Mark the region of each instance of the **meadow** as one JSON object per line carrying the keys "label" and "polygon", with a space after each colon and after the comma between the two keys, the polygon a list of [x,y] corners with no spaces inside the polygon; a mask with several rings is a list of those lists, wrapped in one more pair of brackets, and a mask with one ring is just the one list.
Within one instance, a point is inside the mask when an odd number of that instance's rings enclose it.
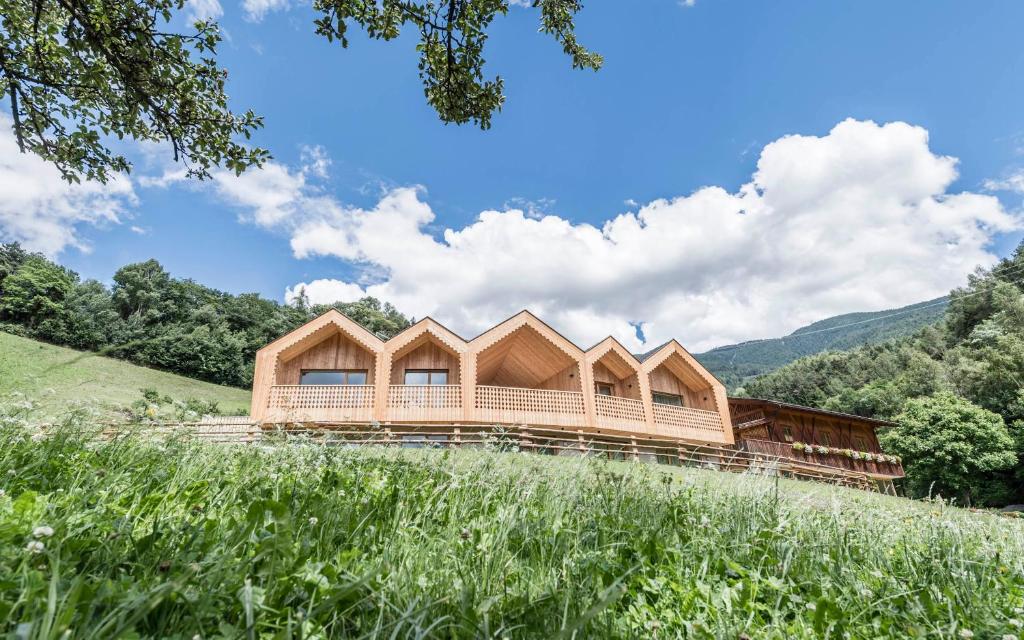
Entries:
{"label": "meadow", "polygon": [[304,444],[218,445],[198,442],[184,435],[156,438],[134,433],[112,440],[94,439],[88,414],[76,412],[46,438],[34,438],[19,410],[8,407],[0,420],[0,614],[5,635],[20,638],[678,638],[1018,638],[1024,614],[1024,521],[820,484],[582,458],[553,458],[487,450],[456,451],[326,447]]}
{"label": "meadow", "polygon": [[151,388],[177,399],[193,399],[216,404],[223,413],[248,415],[251,393],[247,390],[208,383],[170,373],[135,365],[119,360],[0,332],[0,401],[18,394],[29,395],[35,406],[37,414],[49,419],[66,411],[69,407],[82,406],[108,414],[118,413],[127,404],[141,398],[140,389]]}

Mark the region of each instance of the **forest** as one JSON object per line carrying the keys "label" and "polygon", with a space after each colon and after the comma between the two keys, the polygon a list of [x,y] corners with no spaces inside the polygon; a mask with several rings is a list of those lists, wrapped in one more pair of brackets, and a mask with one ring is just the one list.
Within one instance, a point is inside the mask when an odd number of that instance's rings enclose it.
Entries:
{"label": "forest", "polygon": [[909,492],[916,495],[940,493],[978,504],[1024,503],[1024,283],[1024,244],[990,270],[979,270],[969,276],[967,285],[951,292],[949,305],[940,321],[909,336],[878,344],[808,356],[749,382],[739,393],[895,421],[897,425],[880,435],[886,450],[904,457]]}
{"label": "forest", "polygon": [[236,295],[218,291],[189,280],[173,278],[155,259],[123,266],[114,274],[112,287],[92,279],[82,280],[76,273],[38,254],[25,251],[16,243],[0,244],[0,330],[82,350],[87,350],[207,381],[244,388],[251,385],[255,351],[334,306],[386,340],[412,323],[391,305],[370,297],[358,301],[311,306],[303,294],[292,304],[282,304],[251,293]]}

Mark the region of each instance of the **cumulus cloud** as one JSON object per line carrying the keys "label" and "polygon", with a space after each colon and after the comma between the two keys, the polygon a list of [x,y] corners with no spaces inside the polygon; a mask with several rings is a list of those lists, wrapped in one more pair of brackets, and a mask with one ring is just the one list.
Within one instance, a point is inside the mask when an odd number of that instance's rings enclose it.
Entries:
{"label": "cumulus cloud", "polygon": [[219,18],[223,15],[223,8],[218,0],[189,0],[186,4],[186,17],[190,22],[194,22],[198,20],[215,20]]}
{"label": "cumulus cloud", "polygon": [[0,112],[0,240],[21,242],[28,249],[55,256],[69,246],[88,252],[90,245],[79,235],[83,227],[118,223],[128,215],[129,208],[137,202],[131,182],[124,176],[113,177],[106,185],[92,182],[71,185],[63,180],[56,168],[30,153],[21,153],[11,128],[12,122],[9,116]]}
{"label": "cumulus cloud", "polygon": [[242,5],[246,19],[256,22],[262,21],[266,14],[277,11],[283,11],[288,10],[291,6],[291,0],[243,0]]}
{"label": "cumulus cloud", "polygon": [[1019,170],[1001,179],[996,180],[994,179],[985,181],[984,186],[986,190],[993,191],[1002,191],[1020,193],[1024,193],[1024,170]]}
{"label": "cumulus cloud", "polygon": [[1020,220],[991,195],[949,191],[957,176],[956,159],[931,152],[925,129],[898,122],[885,125],[846,119],[824,136],[791,135],[764,146],[750,181],[734,192],[712,185],[676,198],[655,200],[593,226],[514,207],[483,212],[469,225],[432,235],[436,216],[420,186],[389,190],[372,209],[344,206],[311,184],[312,170],[275,166],[241,177],[257,184],[220,189],[259,224],[287,232],[296,258],[333,256],[362,270],[354,281],[321,279],[288,288],[287,297],[303,288],[313,302],[348,300],[367,294],[386,299],[411,316],[433,316],[468,337],[519,310],[528,307],[585,348],[611,333],[636,350],[676,337],[695,351],[735,341],[783,334],[809,322],[837,313],[890,308],[935,297],[962,283],[976,265],[991,265],[997,258],[987,248],[994,234],[1021,228]]}

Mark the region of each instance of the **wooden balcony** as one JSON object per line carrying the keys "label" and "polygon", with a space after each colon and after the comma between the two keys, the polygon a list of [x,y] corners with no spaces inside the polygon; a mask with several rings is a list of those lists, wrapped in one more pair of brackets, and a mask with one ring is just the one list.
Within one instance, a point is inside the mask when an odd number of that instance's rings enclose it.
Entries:
{"label": "wooden balcony", "polygon": [[390,385],[387,400],[387,419],[393,421],[430,422],[458,421],[463,419],[463,403],[461,385]]}
{"label": "wooden balcony", "polygon": [[701,440],[720,441],[725,431],[721,417],[717,412],[705,410],[654,403],[653,408],[653,414],[655,425],[655,433],[672,437]]}
{"label": "wooden balcony", "polygon": [[602,395],[598,394],[595,398],[595,407],[598,427],[635,432],[644,432],[647,428],[646,417],[642,401],[633,399]]}
{"label": "wooden balcony", "polygon": [[586,418],[583,393],[579,392],[546,390],[510,387],[479,386],[476,388],[475,415],[476,421],[500,424],[517,424],[550,425],[582,427],[586,426]]}
{"label": "wooden balcony", "polygon": [[271,387],[268,402],[268,420],[274,422],[359,422],[373,420],[374,394],[374,385],[276,385]]}
{"label": "wooden balcony", "polygon": [[738,448],[747,452],[781,458],[787,458],[800,462],[858,472],[873,476],[904,477],[904,471],[901,463],[896,463],[860,460],[855,460],[845,455],[830,453],[824,454],[794,450],[791,444],[755,439],[742,439],[737,444]]}

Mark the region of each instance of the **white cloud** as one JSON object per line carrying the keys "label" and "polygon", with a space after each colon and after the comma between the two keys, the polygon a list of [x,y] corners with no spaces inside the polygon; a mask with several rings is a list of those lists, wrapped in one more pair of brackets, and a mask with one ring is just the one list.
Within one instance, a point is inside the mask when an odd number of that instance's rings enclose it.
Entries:
{"label": "white cloud", "polygon": [[31,153],[21,153],[11,128],[12,122],[9,116],[0,112],[0,239],[7,241],[19,241],[28,249],[55,256],[69,246],[88,252],[89,247],[79,234],[83,224],[96,226],[118,223],[127,215],[128,207],[137,203],[131,182],[125,176],[116,176],[105,185],[93,182],[72,185],[64,181],[56,168]]}
{"label": "white cloud", "polygon": [[291,6],[291,0],[243,0],[242,5],[246,19],[256,22],[262,21],[266,14],[271,12],[288,10]]}
{"label": "white cloud", "polygon": [[1020,170],[1002,179],[996,180],[987,180],[984,184],[985,189],[989,191],[1003,191],[1019,193],[1024,193],[1024,170]]}
{"label": "white cloud", "polygon": [[218,0],[188,0],[186,7],[186,17],[190,23],[200,20],[215,20],[219,18],[223,15],[223,8]]}
{"label": "white cloud", "polygon": [[987,248],[994,234],[1022,227],[992,195],[948,192],[957,175],[955,159],[931,153],[926,130],[900,122],[883,125],[847,119],[823,136],[786,136],[764,147],[751,180],[734,193],[713,185],[673,199],[659,199],[594,226],[547,215],[536,217],[518,208],[483,212],[468,226],[431,235],[436,216],[420,187],[393,188],[371,209],[343,206],[310,182],[315,172],[307,166],[294,171],[280,165],[217,182],[220,195],[249,211],[253,222],[288,233],[295,257],[332,256],[356,266],[361,275],[350,282],[322,278],[290,287],[287,296],[303,286],[313,302],[353,299],[365,294],[382,297],[416,318],[431,315],[468,337],[523,308],[530,308],[585,348],[611,333],[634,349],[643,348],[634,331],[640,325],[650,347],[674,336],[695,351],[739,340],[781,335],[812,321],[837,313],[890,308],[935,297],[964,282],[967,272],[997,260]]}

